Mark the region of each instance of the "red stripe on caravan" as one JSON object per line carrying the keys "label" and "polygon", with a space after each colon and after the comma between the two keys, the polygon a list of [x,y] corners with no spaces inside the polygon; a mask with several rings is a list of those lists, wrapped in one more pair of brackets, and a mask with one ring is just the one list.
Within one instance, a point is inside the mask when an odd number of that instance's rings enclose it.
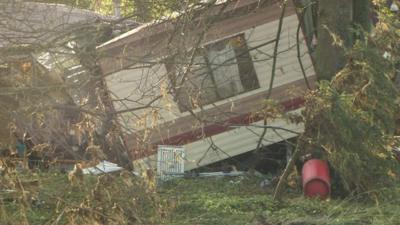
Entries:
{"label": "red stripe on caravan", "polygon": [[[197,141],[203,138],[213,136],[236,128],[230,127],[233,125],[248,125],[248,124],[263,120],[263,116],[261,115],[254,116],[252,113],[248,113],[242,115],[230,118],[224,121],[206,126],[202,129],[200,128],[175,136],[171,137],[166,140],[162,142],[155,143],[156,146],[161,144],[168,145],[183,145]],[[304,99],[301,97],[289,100],[281,103],[283,107],[285,112],[294,110],[301,107],[304,103]]]}
{"label": "red stripe on caravan", "polygon": [[[246,125],[263,120],[263,116],[261,115],[254,116],[252,113],[248,113],[239,116],[233,117],[221,122],[212,124],[206,126],[202,129],[200,128],[171,137],[160,142],[152,143],[152,148],[145,150],[137,150],[137,149],[133,151],[133,158],[136,159],[142,158],[156,153],[157,145],[183,145],[197,141],[207,137],[213,136],[236,128],[230,127],[233,125]],[[304,97],[298,97],[280,103],[284,110],[286,112],[298,109],[304,105]]]}

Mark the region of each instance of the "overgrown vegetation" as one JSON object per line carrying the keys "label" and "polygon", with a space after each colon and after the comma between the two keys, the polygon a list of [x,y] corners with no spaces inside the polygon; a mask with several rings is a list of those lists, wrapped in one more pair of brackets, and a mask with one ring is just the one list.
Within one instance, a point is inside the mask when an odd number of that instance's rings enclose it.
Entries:
{"label": "overgrown vegetation", "polygon": [[[259,188],[260,179],[254,178],[176,180],[154,189],[154,177],[150,173],[144,178],[134,177],[130,172],[96,177],[87,175],[83,184],[73,185],[68,182],[66,174],[54,173],[17,172],[13,169],[18,166],[7,161],[1,163],[6,169],[1,171],[0,224],[203,224],[396,224],[400,219],[400,189],[398,185],[400,170],[399,165],[392,155],[391,148],[398,143],[398,125],[394,122],[399,120],[399,92],[392,81],[399,69],[399,47],[400,25],[398,17],[383,10],[375,30],[370,34],[363,34],[353,48],[347,50],[348,64],[332,80],[321,82],[318,90],[309,93],[306,97],[306,107],[304,114],[306,128],[301,140],[300,148],[306,152],[321,152],[322,157],[328,160],[337,173],[344,189],[353,196],[340,200],[320,201],[301,198],[299,190],[295,190],[285,202],[274,202],[270,196],[271,191]],[[82,129],[78,131],[88,135],[89,149],[100,149],[98,155],[91,158],[96,160],[107,158],[98,156],[105,152],[113,155],[119,133],[113,120],[108,118],[102,98],[92,106],[96,110],[76,124]],[[42,105],[29,105],[29,100],[37,97],[32,95],[20,103],[27,104],[29,115],[44,117],[44,114],[38,114],[44,107],[48,114],[56,114]],[[96,52],[83,52],[82,58],[90,61],[86,67],[92,79],[96,74]],[[103,131],[96,139],[95,132],[99,113],[102,117]],[[94,51],[96,45],[90,41],[84,45],[91,47],[89,51]],[[38,127],[45,129],[50,128],[47,120],[47,127],[41,122]],[[85,113],[84,108],[75,107],[75,111]],[[91,98],[99,98],[103,93],[97,92]],[[58,102],[62,98],[54,95]],[[57,123],[61,128],[66,125]],[[61,139],[59,135],[52,139]],[[7,87],[5,81],[0,81]]]}
{"label": "overgrown vegetation", "polygon": [[288,199],[282,202],[274,202],[271,195],[272,187],[268,189],[262,188],[258,185],[263,179],[252,177],[177,179],[161,185],[155,192],[144,189],[146,185],[141,178],[135,177],[125,173],[97,177],[91,176],[85,176],[84,186],[71,186],[67,180],[67,175],[58,173],[36,173],[18,177],[24,182],[40,179],[38,187],[33,183],[25,186],[26,199],[20,199],[15,201],[3,200],[0,212],[1,224],[38,224],[185,224],[231,224],[235,225],[252,224],[308,224],[382,224],[386,225],[397,224],[400,219],[400,186],[397,185],[375,190],[379,195],[375,201],[364,197],[369,193],[363,193],[343,199],[323,201],[303,198],[297,190],[292,190]]}
{"label": "overgrown vegetation", "polygon": [[[1,181],[2,185],[8,184],[2,188],[0,195],[0,223],[13,225],[16,224],[78,224],[162,224],[166,215],[165,209],[167,209],[146,180],[136,177],[135,179],[131,173],[125,172],[118,174],[98,176],[85,176],[83,183],[73,185],[67,180],[67,175],[58,172],[38,173],[27,172],[29,173],[10,174]],[[16,193],[10,192],[6,190],[16,190]]]}
{"label": "overgrown vegetation", "polygon": [[259,187],[260,178],[240,177],[232,179],[216,179],[212,178],[192,180],[177,180],[163,187],[161,195],[173,203],[167,224],[266,224],[305,224],[309,225],[318,224],[397,224],[400,219],[399,206],[398,208],[400,186],[392,186],[375,191],[381,193],[379,201],[365,200],[368,193],[364,193],[343,199],[323,201],[303,198],[295,191],[291,193],[289,198],[282,202],[274,202],[270,193],[273,189],[263,189]]}
{"label": "overgrown vegetation", "polygon": [[[369,190],[374,190],[379,186],[384,186],[399,179],[399,164],[392,155],[392,146],[399,141],[396,138],[396,122],[399,118],[399,92],[393,81],[398,72],[399,52],[399,32],[400,24],[398,18],[392,13],[383,10],[379,16],[380,20],[372,34],[365,33],[363,38],[357,41],[353,47],[347,50],[348,62],[344,69],[337,73],[331,81],[322,81],[319,85],[319,89],[310,93],[306,98],[306,108],[304,112],[306,128],[303,136],[305,143],[302,147],[311,152],[320,151],[338,173],[345,189],[349,192],[363,192]],[[341,45],[340,42],[334,44]]]}

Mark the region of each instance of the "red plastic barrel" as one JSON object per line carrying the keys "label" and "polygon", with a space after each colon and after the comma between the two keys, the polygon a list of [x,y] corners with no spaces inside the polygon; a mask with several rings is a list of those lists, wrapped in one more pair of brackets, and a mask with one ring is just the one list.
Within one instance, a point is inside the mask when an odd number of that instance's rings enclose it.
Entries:
{"label": "red plastic barrel", "polygon": [[330,194],[330,179],[329,168],[327,162],[321,160],[315,159],[311,159],[306,162],[303,166],[302,171],[302,176],[303,192],[306,197],[318,197],[322,199],[328,198]]}

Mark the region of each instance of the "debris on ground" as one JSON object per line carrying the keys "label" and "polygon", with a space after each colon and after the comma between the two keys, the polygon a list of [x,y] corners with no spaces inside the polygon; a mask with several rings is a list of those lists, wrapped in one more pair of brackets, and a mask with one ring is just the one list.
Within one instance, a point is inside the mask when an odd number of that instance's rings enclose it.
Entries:
{"label": "debris on ground", "polygon": [[83,173],[85,174],[89,174],[96,175],[102,174],[115,172],[123,170],[123,168],[114,163],[109,162],[104,160],[96,165],[96,166],[83,169]]}
{"label": "debris on ground", "polygon": [[221,171],[217,172],[205,172],[199,173],[193,172],[181,173],[165,172],[165,174],[166,176],[175,177],[194,178],[199,177],[229,177],[242,176],[246,174],[246,172],[242,171],[238,171],[224,172]]}
{"label": "debris on ground", "polygon": [[261,181],[260,184],[260,188],[266,188],[271,186],[272,182],[271,183],[270,179],[265,179]]}

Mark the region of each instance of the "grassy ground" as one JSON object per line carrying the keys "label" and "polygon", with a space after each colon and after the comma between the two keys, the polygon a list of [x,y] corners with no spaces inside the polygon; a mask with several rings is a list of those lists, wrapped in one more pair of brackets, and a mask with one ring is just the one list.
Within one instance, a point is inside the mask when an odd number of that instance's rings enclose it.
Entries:
{"label": "grassy ground", "polygon": [[[224,224],[230,225],[255,224],[289,224],[293,225],[332,224],[380,224],[385,225],[400,224],[400,185],[379,190],[374,201],[364,195],[360,195],[345,199],[323,201],[306,199],[302,197],[300,193],[293,191],[285,195],[284,202],[272,202],[272,190],[259,188],[260,178],[239,177],[233,178],[208,178],[178,179],[161,185],[156,192],[147,192],[140,189],[122,176],[116,175],[109,179],[104,180],[104,197],[102,201],[87,197],[92,195],[98,181],[97,177],[85,176],[85,184],[81,187],[72,187],[68,182],[66,174],[50,173],[43,174],[32,174],[23,176],[20,180],[40,180],[40,186],[25,186],[35,200],[29,199],[30,204],[24,204],[19,201],[6,201],[2,204],[0,214],[0,224],[27,224],[26,220],[31,224],[66,224],[70,221],[74,211],[83,206],[89,206],[94,210],[114,218],[107,224],[133,224],[125,219],[134,213],[136,224]],[[74,224],[95,224],[84,220],[76,220]],[[125,218],[120,220],[116,215],[123,211]],[[68,212],[63,213],[67,208]]]}
{"label": "grassy ground", "polygon": [[[10,180],[17,180],[27,184],[29,181],[40,181],[32,185],[28,184],[19,186],[18,181],[15,188],[18,192],[15,198],[3,198],[0,202],[0,225],[13,225],[30,224],[35,225],[54,224],[74,224],[79,225],[83,224],[96,225],[132,224],[128,221],[134,221],[138,224],[159,224],[162,220],[161,214],[166,214],[160,200],[155,193],[148,189],[142,179],[135,178],[128,173],[103,176],[91,176],[85,175],[83,184],[75,185],[71,185],[66,174],[47,172],[49,173],[39,173],[19,174],[18,177],[11,177]],[[21,186],[23,186],[24,191],[21,191]]]}
{"label": "grassy ground", "polygon": [[400,224],[400,186],[380,190],[379,200],[373,201],[365,195],[360,195],[345,199],[324,201],[307,199],[303,198],[300,193],[287,193],[284,201],[278,203],[272,201],[272,191],[259,188],[259,180],[254,178],[216,179],[208,179],[184,180],[176,181],[164,186],[162,195],[166,199],[170,199],[177,202],[171,212],[168,224],[261,224],[290,224],[294,225],[331,224],[380,224],[385,225]]}

